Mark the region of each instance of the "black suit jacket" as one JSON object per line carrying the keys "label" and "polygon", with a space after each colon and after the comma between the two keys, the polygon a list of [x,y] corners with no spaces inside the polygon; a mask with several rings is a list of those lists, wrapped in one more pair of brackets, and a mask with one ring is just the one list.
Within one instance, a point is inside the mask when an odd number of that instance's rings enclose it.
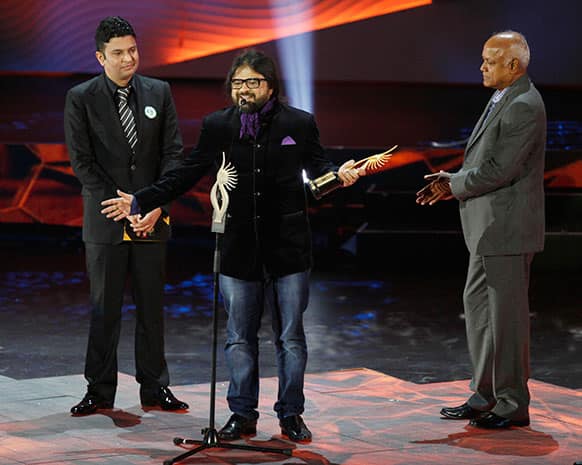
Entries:
{"label": "black suit jacket", "polygon": [[225,233],[223,239],[221,272],[226,275],[248,280],[262,279],[265,272],[277,276],[303,271],[311,266],[311,237],[307,213],[306,194],[302,173],[303,168],[311,178],[338,168],[325,157],[319,141],[319,133],[312,114],[278,103],[263,123],[256,140],[239,137],[240,117],[238,108],[232,107],[211,114],[204,119],[198,144],[182,168],[169,172],[157,183],[136,193],[136,198],[142,211],[148,211],[184,193],[204,175],[212,165],[220,165],[223,151],[236,170],[238,178],[237,187],[231,192]]}
{"label": "black suit jacket", "polygon": [[183,157],[183,149],[176,112],[169,85],[165,82],[137,75],[132,78],[132,85],[136,95],[137,110],[135,115],[138,138],[134,156],[122,129],[113,95],[107,85],[105,73],[68,90],[64,113],[65,138],[73,170],[81,182],[84,208],[83,241],[108,244],[121,242],[123,237],[123,222],[115,222],[100,214],[102,200],[117,196],[116,189],[131,193],[156,181],[163,174],[180,165]]}

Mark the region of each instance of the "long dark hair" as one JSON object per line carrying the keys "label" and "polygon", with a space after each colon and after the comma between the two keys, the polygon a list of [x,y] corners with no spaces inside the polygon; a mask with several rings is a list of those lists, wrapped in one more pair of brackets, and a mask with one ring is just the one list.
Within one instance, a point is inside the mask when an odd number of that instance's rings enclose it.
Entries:
{"label": "long dark hair", "polygon": [[255,71],[263,75],[268,82],[269,88],[273,90],[272,97],[278,100],[280,84],[276,65],[273,59],[262,52],[255,49],[247,49],[234,58],[233,62],[227,76],[225,83],[225,88],[228,96],[231,96],[231,81],[232,77],[238,68],[244,65],[247,65]]}

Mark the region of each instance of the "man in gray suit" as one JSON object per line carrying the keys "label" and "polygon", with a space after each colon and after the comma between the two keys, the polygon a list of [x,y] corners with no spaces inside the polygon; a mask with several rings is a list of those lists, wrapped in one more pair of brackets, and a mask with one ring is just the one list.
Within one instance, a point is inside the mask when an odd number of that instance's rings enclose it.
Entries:
{"label": "man in gray suit", "polygon": [[481,68],[484,86],[496,89],[468,141],[462,168],[456,173],[441,172],[426,176],[431,182],[417,194],[417,203],[432,205],[440,200],[455,198],[459,200],[463,233],[470,256],[467,278],[463,296],[468,344],[474,374],[470,385],[473,395],[462,406],[443,408],[440,415],[449,419],[469,419],[471,425],[486,428],[501,428],[530,425],[528,407],[530,398],[527,383],[529,375],[529,309],[528,294],[530,266],[534,253],[543,250],[544,234],[544,194],[543,183],[546,129],[546,116],[543,100],[527,75],[530,52],[524,36],[511,30],[492,35],[485,43]]}

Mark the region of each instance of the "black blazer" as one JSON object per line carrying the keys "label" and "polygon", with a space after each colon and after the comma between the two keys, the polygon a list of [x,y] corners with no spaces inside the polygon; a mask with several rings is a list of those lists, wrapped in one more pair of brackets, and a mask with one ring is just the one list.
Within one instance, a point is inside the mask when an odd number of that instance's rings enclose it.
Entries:
{"label": "black blazer", "polygon": [[84,208],[83,241],[97,243],[120,243],[123,236],[123,222],[115,222],[100,213],[102,200],[117,196],[116,189],[131,193],[156,181],[164,173],[180,165],[183,155],[183,147],[178,125],[176,112],[169,85],[165,82],[134,74],[132,82],[136,98],[136,122],[138,138],[134,156],[124,135],[113,96],[107,85],[104,73],[69,90],[67,94],[64,115],[65,138],[73,170],[81,182]]}
{"label": "black blazer", "polygon": [[225,232],[223,238],[221,272],[232,277],[249,280],[261,279],[265,272],[278,276],[304,271],[311,266],[311,237],[307,212],[306,193],[302,175],[303,168],[311,179],[338,168],[326,158],[319,141],[319,133],[312,114],[278,103],[261,127],[257,140],[239,139],[240,116],[237,108],[231,107],[211,114],[204,119],[198,144],[182,168],[166,173],[159,182],[136,193],[136,198],[142,211],[148,211],[190,189],[212,166],[220,164],[223,150],[236,170],[238,178],[237,187],[231,192]]}

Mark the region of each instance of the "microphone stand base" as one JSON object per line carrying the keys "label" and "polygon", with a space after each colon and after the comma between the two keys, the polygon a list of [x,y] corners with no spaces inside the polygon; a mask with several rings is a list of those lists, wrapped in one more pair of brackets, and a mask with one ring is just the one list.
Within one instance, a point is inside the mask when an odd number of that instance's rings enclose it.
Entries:
{"label": "microphone stand base", "polygon": [[292,449],[271,448],[265,447],[236,444],[225,442],[220,442],[216,429],[204,428],[202,431],[205,437],[201,440],[186,439],[175,437],[173,441],[175,445],[179,446],[188,445],[196,445],[198,446],[172,459],[164,461],[162,465],[172,465],[206,449],[214,448],[240,450],[254,451],[261,452],[279,454],[288,456],[292,456]]}

